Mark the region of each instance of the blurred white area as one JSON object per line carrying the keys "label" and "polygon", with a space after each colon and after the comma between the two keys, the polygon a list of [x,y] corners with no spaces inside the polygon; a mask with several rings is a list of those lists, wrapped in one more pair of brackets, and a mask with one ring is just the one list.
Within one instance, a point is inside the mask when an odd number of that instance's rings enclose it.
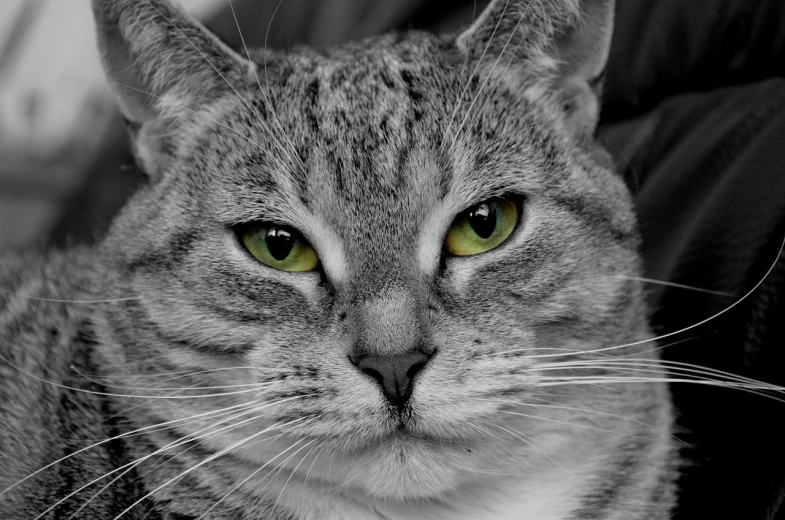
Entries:
{"label": "blurred white area", "polygon": [[[114,112],[113,104],[100,67],[89,0],[0,0],[0,248],[13,247],[36,242],[60,212],[62,205],[83,178]],[[186,8],[198,18],[205,19],[228,0],[181,0]]]}

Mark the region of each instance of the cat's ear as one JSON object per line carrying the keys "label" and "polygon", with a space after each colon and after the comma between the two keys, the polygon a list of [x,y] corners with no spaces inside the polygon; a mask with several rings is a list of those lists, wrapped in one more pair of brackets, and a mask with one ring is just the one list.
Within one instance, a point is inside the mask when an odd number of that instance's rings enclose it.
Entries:
{"label": "cat's ear", "polygon": [[556,96],[563,110],[566,127],[575,138],[582,140],[592,136],[599,114],[599,96],[612,36],[614,13],[614,0],[493,0],[473,25],[458,37],[457,42],[460,49],[476,60],[488,62],[500,76],[516,81],[533,95]]}
{"label": "cat's ear", "polygon": [[223,95],[231,84],[238,84],[240,75],[248,71],[249,64],[178,7],[166,0],[93,0],[92,4],[95,17],[99,49],[104,70],[121,111],[126,119],[140,166],[153,178],[157,177],[171,159],[172,140],[185,121],[194,119],[200,108]]}

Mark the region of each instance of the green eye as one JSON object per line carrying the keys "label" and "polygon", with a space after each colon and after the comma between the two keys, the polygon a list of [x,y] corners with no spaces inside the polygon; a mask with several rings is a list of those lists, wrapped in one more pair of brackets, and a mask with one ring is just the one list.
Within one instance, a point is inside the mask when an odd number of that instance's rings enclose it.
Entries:
{"label": "green eye", "polygon": [[319,260],[315,251],[299,233],[290,227],[270,224],[249,224],[240,229],[239,235],[243,243],[250,253],[264,264],[277,269],[290,272],[305,272],[314,270],[318,264]]}
{"label": "green eye", "polygon": [[517,202],[508,198],[504,199],[491,199],[475,206],[461,213],[456,219],[449,230],[445,240],[445,248],[448,253],[455,256],[470,256],[486,252],[497,247],[509,237],[519,222],[519,208]]}

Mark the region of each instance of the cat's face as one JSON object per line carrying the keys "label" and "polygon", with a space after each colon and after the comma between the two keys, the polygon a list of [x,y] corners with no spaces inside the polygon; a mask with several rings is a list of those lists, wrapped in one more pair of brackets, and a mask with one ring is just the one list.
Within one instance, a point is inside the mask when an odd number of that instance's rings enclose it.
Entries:
{"label": "cat's face", "polygon": [[[191,60],[183,83],[150,64],[139,83],[163,100],[137,121],[139,158],[154,174],[150,184],[134,197],[103,246],[118,290],[141,298],[106,313],[113,340],[122,345],[125,373],[135,376],[188,372],[167,387],[196,387],[181,394],[213,397],[151,400],[145,412],[156,418],[184,418],[234,405],[239,415],[202,441],[213,448],[231,448],[239,463],[282,465],[318,480],[353,487],[382,498],[429,497],[472,481],[484,472],[549,466],[551,449],[566,455],[596,431],[563,426],[582,407],[591,407],[609,394],[604,388],[550,386],[547,365],[557,354],[573,354],[641,339],[647,333],[637,284],[624,277],[637,274],[635,222],[622,181],[601,164],[580,111],[563,104],[565,93],[545,90],[533,63],[511,66],[507,55],[479,58],[463,43],[418,33],[383,37],[329,50],[253,54],[253,64],[227,51],[172,10],[175,29],[148,9],[120,2],[118,23],[133,60],[150,59],[156,34],[186,34],[210,52],[198,53],[185,41],[166,59],[178,64],[178,51]],[[451,255],[444,240],[455,221],[488,202],[518,210],[510,235],[490,250],[467,256]],[[243,241],[249,222],[298,231],[319,257],[318,267],[301,273],[277,269],[257,260]],[[210,416],[178,426],[179,433],[197,433],[217,422]],[[383,389],[385,376],[410,385],[395,398]],[[610,418],[593,414],[579,419],[597,430],[608,427]],[[629,415],[632,404],[621,398],[605,412]],[[577,466],[590,455],[577,450],[573,458]],[[382,367],[392,358],[397,365],[387,374]],[[415,362],[400,361],[411,352],[418,352]],[[363,365],[362,359],[376,359],[381,365]]]}

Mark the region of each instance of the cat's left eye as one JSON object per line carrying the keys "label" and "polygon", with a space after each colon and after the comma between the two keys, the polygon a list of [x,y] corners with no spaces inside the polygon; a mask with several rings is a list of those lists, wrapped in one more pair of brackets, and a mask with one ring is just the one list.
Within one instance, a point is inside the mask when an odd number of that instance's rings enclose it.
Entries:
{"label": "cat's left eye", "polygon": [[238,234],[243,244],[251,254],[264,264],[277,269],[290,272],[305,272],[314,270],[318,266],[319,260],[315,250],[302,236],[299,232],[288,226],[277,225],[268,223],[250,223],[240,227]]}
{"label": "cat's left eye", "polygon": [[484,253],[499,246],[511,235],[518,223],[520,215],[519,202],[511,197],[491,199],[472,207],[458,215],[449,230],[445,239],[445,249],[451,256],[469,256]]}

